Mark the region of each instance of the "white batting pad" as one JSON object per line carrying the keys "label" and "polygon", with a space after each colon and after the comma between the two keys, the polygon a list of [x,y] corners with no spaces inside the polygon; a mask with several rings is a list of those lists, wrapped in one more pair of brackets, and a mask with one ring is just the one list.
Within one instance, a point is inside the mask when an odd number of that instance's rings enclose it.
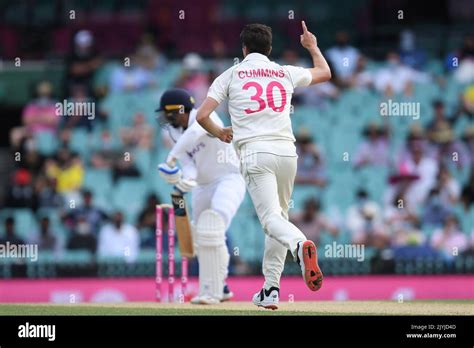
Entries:
{"label": "white batting pad", "polygon": [[198,219],[195,230],[199,264],[199,274],[200,296],[209,296],[219,300],[222,298],[225,279],[227,275],[228,264],[230,258],[227,247],[225,243],[225,223],[221,216],[213,210],[208,209],[202,212]]}

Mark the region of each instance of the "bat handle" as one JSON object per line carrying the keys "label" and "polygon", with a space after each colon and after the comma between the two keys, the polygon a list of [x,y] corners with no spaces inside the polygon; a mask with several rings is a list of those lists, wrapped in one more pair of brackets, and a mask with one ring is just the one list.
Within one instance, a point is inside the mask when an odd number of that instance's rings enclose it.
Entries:
{"label": "bat handle", "polygon": [[169,157],[171,158],[168,158],[166,162],[168,166],[173,167],[177,166],[176,165],[177,159],[173,157]]}
{"label": "bat handle", "polygon": [[175,187],[174,189],[171,193],[172,197],[173,196],[183,197],[183,193],[178,190]]}

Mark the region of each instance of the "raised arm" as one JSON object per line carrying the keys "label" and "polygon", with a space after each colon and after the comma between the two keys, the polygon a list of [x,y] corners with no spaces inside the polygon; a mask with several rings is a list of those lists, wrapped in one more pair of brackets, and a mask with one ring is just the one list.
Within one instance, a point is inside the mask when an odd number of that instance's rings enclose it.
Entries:
{"label": "raised arm", "polygon": [[228,143],[232,142],[233,136],[232,127],[221,127],[214,122],[210,117],[211,113],[218,107],[219,103],[211,97],[207,97],[199,108],[197,112],[196,120],[208,133],[218,138],[222,141]]}
{"label": "raised arm", "polygon": [[307,49],[311,56],[313,63],[313,68],[307,69],[311,72],[312,78],[310,85],[318,83],[325,82],[331,79],[331,72],[329,66],[319,48],[317,45],[317,41],[316,37],[312,33],[308,31],[306,25],[304,21],[302,21],[302,25],[303,33],[300,37],[300,41],[303,47]]}

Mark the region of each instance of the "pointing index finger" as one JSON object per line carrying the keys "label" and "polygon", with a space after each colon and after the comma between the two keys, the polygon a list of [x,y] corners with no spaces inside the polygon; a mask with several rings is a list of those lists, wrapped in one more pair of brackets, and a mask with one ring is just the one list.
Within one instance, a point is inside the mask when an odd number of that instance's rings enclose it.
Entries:
{"label": "pointing index finger", "polygon": [[306,21],[302,21],[302,25],[303,31],[304,33],[308,32],[305,22]]}

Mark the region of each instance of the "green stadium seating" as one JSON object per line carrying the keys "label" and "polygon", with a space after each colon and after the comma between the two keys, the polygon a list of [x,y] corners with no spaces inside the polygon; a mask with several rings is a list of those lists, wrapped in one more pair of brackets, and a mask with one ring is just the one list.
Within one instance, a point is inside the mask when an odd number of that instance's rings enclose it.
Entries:
{"label": "green stadium seating", "polygon": [[61,254],[60,259],[59,257],[59,262],[65,264],[82,264],[89,263],[93,261],[94,261],[95,257],[90,251],[86,250],[70,250],[66,253]]}
{"label": "green stadium seating", "polygon": [[49,133],[45,132],[38,132],[40,133],[35,133],[35,139],[36,145],[40,154],[47,156],[49,156],[55,153],[58,149],[58,139],[53,135]]}
{"label": "green stadium seating", "polygon": [[90,152],[89,149],[90,141],[90,137],[87,131],[83,128],[77,128],[72,131],[70,143],[70,149],[75,152],[79,154],[83,159],[88,160]]}
{"label": "green stadium seating", "polygon": [[122,211],[125,217],[127,222],[135,223],[138,213],[142,209],[145,198],[149,191],[145,183],[141,179],[124,178],[120,178],[112,193],[112,205],[117,209]]}
{"label": "green stadium seating", "polygon": [[146,149],[142,149],[138,148],[133,152],[132,157],[136,166],[143,176],[148,174],[149,172],[150,174],[151,164],[151,155],[150,151]]}
{"label": "green stadium seating", "polygon": [[107,169],[96,169],[89,167],[85,171],[85,175],[83,185],[84,188],[92,191],[95,196],[101,196],[108,195],[112,188],[112,175],[111,170]]}
{"label": "green stadium seating", "polygon": [[0,228],[0,236],[4,235],[4,220],[8,217],[13,217],[15,220],[15,231],[18,237],[23,238],[26,242],[31,236],[32,232],[35,232],[37,228],[37,224],[35,216],[31,210],[27,208],[17,208],[13,209],[0,209],[0,219],[1,223]]}
{"label": "green stadium seating", "polygon": [[232,222],[229,232],[230,237],[232,241],[232,246],[231,255],[237,257],[245,262],[249,262],[260,259],[264,249],[264,232],[258,222],[258,219],[253,211],[240,208]]}

